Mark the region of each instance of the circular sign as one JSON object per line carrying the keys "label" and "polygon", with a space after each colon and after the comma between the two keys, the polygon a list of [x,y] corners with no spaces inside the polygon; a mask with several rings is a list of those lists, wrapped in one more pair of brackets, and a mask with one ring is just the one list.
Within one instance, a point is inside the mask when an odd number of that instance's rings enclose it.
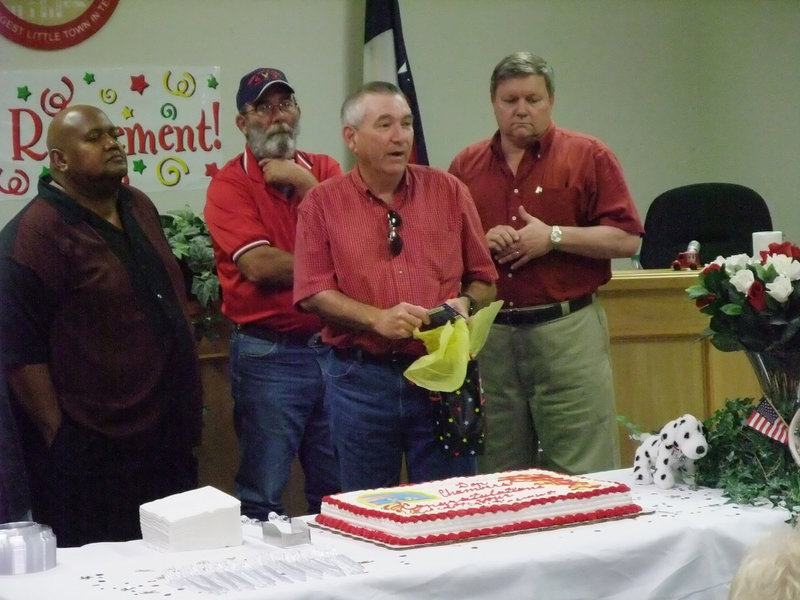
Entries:
{"label": "circular sign", "polygon": [[73,46],[87,39],[97,32],[107,21],[117,6],[119,0],[94,0],[82,2],[69,2],[62,0],[50,0],[46,2],[36,3],[19,0],[0,0],[0,34],[10,40],[26,47],[43,50],[57,50]]}

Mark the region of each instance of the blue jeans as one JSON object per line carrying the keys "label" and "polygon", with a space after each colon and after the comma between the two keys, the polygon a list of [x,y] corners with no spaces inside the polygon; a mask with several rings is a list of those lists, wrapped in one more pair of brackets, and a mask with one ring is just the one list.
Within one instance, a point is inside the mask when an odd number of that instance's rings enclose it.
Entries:
{"label": "blue jeans", "polygon": [[305,493],[309,513],[318,513],[322,496],[339,491],[338,472],[330,437],[329,417],[324,397],[323,363],[331,348],[316,342],[307,345],[271,342],[234,330],[231,337],[230,354],[232,393],[234,400],[234,424],[240,445],[241,460],[236,479],[236,490],[241,503],[241,512],[251,518],[266,520],[271,510],[283,515],[282,495],[287,484],[293,459],[298,456],[305,475]]}
{"label": "blue jeans", "polygon": [[450,457],[441,448],[435,434],[433,419],[433,403],[429,400],[428,391],[412,384],[403,376],[404,368],[376,364],[338,356],[333,352],[329,358],[326,398],[331,412],[331,431],[339,462],[342,491],[348,491],[393,486],[399,484],[402,458],[404,453],[409,484],[462,475],[475,475],[477,466],[475,457]]}

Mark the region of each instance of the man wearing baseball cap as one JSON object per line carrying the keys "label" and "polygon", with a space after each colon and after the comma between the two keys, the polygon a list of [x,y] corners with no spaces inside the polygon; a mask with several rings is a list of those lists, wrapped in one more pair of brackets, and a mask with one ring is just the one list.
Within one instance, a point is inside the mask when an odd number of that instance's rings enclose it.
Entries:
{"label": "man wearing baseball cap", "polygon": [[294,457],[298,455],[305,474],[305,491],[309,513],[318,512],[322,496],[339,491],[338,471],[331,444],[328,414],[323,401],[324,382],[321,365],[331,350],[320,342],[321,323],[315,314],[298,312],[292,301],[294,250],[297,207],[307,191],[322,180],[342,174],[339,164],[328,155],[306,153],[295,148],[301,111],[294,90],[281,70],[265,67],[243,75],[238,90],[236,124],[247,140],[245,150],[225,165],[214,177],[208,189],[204,214],[213,242],[217,269],[222,289],[223,313],[235,323],[231,339],[230,356],[234,422],[241,450],[241,462],[236,478],[236,490],[245,516],[266,521],[270,512],[285,513],[281,499]]}

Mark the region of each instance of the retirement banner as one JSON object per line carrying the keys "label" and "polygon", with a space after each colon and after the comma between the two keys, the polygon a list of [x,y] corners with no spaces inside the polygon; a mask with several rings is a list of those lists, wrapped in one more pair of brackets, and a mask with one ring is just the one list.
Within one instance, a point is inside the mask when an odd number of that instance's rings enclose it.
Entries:
{"label": "retirement banner", "polygon": [[88,104],[101,108],[121,131],[120,139],[128,157],[128,183],[148,193],[170,189],[205,189],[221,163],[219,66],[147,67],[13,71],[2,72],[3,85],[0,91],[0,200],[30,198],[36,193],[38,176],[47,171],[49,163],[46,146],[46,132],[52,116],[68,105]]}

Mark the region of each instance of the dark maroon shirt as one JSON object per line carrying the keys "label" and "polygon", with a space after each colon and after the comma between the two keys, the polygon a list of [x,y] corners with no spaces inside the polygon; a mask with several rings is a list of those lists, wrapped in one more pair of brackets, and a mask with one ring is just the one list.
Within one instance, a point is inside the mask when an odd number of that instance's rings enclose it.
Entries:
{"label": "dark maroon shirt", "polygon": [[0,233],[0,334],[3,340],[2,362],[9,366],[47,363],[62,410],[77,423],[115,438],[150,431],[164,419],[182,424],[178,433],[193,444],[199,443],[202,398],[195,344],[184,309],[185,290],[181,272],[165,238],[155,206],[141,191],[121,185],[117,207],[123,226],[122,231],[74,201],[52,184],[48,176],[39,181],[39,194]]}

